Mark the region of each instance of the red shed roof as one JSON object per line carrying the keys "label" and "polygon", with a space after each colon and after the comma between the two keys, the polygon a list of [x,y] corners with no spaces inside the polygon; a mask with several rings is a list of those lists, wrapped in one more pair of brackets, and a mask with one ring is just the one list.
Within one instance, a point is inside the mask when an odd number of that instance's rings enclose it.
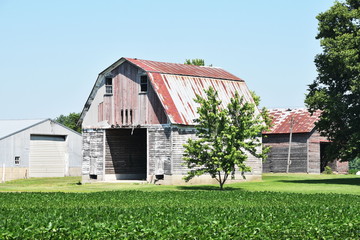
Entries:
{"label": "red shed roof", "polygon": [[273,120],[272,122],[273,126],[271,128],[269,132],[264,132],[264,134],[283,134],[290,133],[290,127],[291,119],[293,119],[293,128],[292,133],[304,133],[311,132],[315,127],[315,122],[319,120],[319,116],[322,114],[320,110],[314,112],[312,116],[306,109],[292,109],[294,110],[286,109],[270,109],[269,113]]}
{"label": "red shed roof", "polygon": [[143,60],[134,58],[125,58],[125,59],[139,67],[148,72],[153,72],[165,74],[182,75],[191,76],[204,77],[220,79],[237,80],[243,80],[220,68],[213,67],[199,66],[182,64],[174,63],[160,62],[147,60]]}

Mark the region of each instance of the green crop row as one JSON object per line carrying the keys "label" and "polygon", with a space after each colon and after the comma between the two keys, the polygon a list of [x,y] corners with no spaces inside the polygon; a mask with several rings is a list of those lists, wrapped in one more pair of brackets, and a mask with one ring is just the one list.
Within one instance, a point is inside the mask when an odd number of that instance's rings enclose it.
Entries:
{"label": "green crop row", "polygon": [[304,194],[265,192],[227,191],[176,191],[154,192],[130,191],[116,191],[81,194],[77,193],[0,193],[0,239],[360,239],[360,196],[331,194]]}

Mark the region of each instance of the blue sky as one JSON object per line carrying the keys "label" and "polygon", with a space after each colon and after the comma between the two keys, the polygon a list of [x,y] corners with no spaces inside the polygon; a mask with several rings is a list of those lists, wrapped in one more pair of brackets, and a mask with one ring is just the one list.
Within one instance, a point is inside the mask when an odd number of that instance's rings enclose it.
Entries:
{"label": "blue sky", "polygon": [[244,79],[250,89],[256,92],[262,99],[261,105],[268,108],[285,107],[304,107],[304,98],[307,87],[317,76],[313,61],[315,55],[321,52],[319,41],[315,39],[317,28],[316,14],[327,10],[333,4],[333,0],[228,0],[224,1],[198,0],[167,1],[163,0],[113,1],[69,0],[55,1],[0,0],[0,77],[1,81],[0,94],[1,106],[0,119],[54,118],[62,114],[81,111],[99,73],[121,57],[133,57],[150,60],[179,63],[183,63],[185,59],[203,58],[207,64],[220,67]]}

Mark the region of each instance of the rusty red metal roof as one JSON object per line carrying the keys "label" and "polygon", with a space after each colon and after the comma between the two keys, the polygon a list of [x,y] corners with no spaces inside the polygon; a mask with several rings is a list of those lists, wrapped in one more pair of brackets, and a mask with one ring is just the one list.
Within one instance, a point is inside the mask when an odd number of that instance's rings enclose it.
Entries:
{"label": "rusty red metal roof", "polygon": [[315,127],[315,122],[318,121],[321,114],[320,109],[312,114],[305,109],[270,109],[269,112],[270,116],[273,120],[272,121],[272,127],[268,132],[264,132],[264,134],[283,134],[290,133],[291,118],[293,121],[293,128],[292,133],[307,133],[312,131]]}
{"label": "rusty red metal roof", "polygon": [[247,102],[253,102],[251,94],[243,80],[220,68],[171,63],[151,61],[132,58],[123,58],[147,72],[151,82],[162,104],[171,123],[186,125],[193,125],[195,120],[198,116],[197,109],[199,105],[194,100],[197,94],[205,98],[204,90],[212,86],[218,93],[219,98],[222,102],[223,107],[230,103],[230,98],[234,96],[237,91],[241,97],[242,95]]}
{"label": "rusty red metal roof", "polygon": [[205,77],[212,78],[221,79],[236,80],[241,81],[243,80],[230,73],[220,68],[213,67],[199,66],[182,64],[174,63],[161,62],[145,60],[133,58],[123,58],[128,61],[148,72],[153,72],[165,74],[183,75],[190,76]]}
{"label": "rusty red metal roof", "polygon": [[[222,107],[226,106],[230,103],[230,99],[235,96],[235,92],[244,97],[244,100],[248,102],[253,102],[251,94],[244,81],[236,81],[220,79],[200,77],[169,74],[164,74],[149,72],[150,80],[171,122],[176,124],[191,125],[195,124],[194,119],[198,118],[197,108],[200,106],[194,100],[197,94],[205,98],[205,92],[203,91],[211,86],[217,91],[219,99],[222,101]],[[257,108],[255,113],[259,114]]]}

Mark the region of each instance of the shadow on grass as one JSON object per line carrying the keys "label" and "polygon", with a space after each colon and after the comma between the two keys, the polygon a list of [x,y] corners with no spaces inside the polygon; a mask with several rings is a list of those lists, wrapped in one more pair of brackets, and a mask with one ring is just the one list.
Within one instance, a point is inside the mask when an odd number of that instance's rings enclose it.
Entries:
{"label": "shadow on grass", "polygon": [[214,191],[242,191],[244,190],[240,188],[230,187],[224,186],[224,189],[222,190],[220,190],[219,186],[200,185],[197,185],[193,186],[176,186],[176,189],[181,190],[193,190]]}
{"label": "shadow on grass", "polygon": [[347,185],[351,185],[360,186],[360,178],[338,178],[336,179],[319,179],[301,180],[281,180],[278,182],[291,183],[296,183],[313,184],[336,184]]}

